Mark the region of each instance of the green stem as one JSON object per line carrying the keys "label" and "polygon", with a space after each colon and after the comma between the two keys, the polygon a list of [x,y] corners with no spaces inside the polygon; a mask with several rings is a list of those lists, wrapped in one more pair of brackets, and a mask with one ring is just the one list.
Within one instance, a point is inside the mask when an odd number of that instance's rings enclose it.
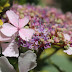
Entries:
{"label": "green stem", "polygon": [[0,44],[0,48],[1,52],[0,56],[2,56],[2,51],[1,42]]}
{"label": "green stem", "polygon": [[43,47],[43,49],[39,48],[37,55],[37,59],[39,59],[41,54],[42,54],[42,53],[44,49]]}
{"label": "green stem", "polygon": [[60,66],[59,68],[56,64],[52,63],[53,66],[60,72],[66,72],[62,70],[61,71]]}
{"label": "green stem", "polygon": [[60,72],[66,72],[62,70],[59,66],[54,63],[53,63],[51,59],[49,59],[49,62]]}
{"label": "green stem", "polygon": [[[33,70],[39,71],[40,71],[40,70],[42,67],[45,60],[48,59],[53,55],[59,50],[61,49],[59,48],[60,49],[56,49],[53,53],[48,56],[47,56],[42,59],[41,60],[38,56],[37,61],[37,67]],[[42,52],[42,51],[38,54],[37,54],[39,57],[40,55]]]}
{"label": "green stem", "polygon": [[58,51],[61,50],[59,49],[61,48],[57,49],[51,54],[50,55],[43,58],[43,61],[47,59],[48,59]]}

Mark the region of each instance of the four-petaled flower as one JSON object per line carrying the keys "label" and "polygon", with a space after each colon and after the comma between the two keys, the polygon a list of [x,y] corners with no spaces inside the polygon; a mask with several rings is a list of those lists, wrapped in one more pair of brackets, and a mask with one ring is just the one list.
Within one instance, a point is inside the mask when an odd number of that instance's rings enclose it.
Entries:
{"label": "four-petaled flower", "polygon": [[[1,31],[5,35],[9,37],[15,34],[15,33],[17,33],[17,31],[20,37],[21,37],[23,40],[29,41],[29,39],[31,39],[32,36],[34,32],[34,30],[33,29],[25,29],[24,26],[27,25],[28,22],[29,22],[29,19],[27,17],[24,17],[23,19],[19,19],[19,16],[17,15],[12,10],[10,10],[6,12],[7,16],[8,16],[10,22],[11,22],[11,24],[8,23],[6,23],[3,25],[3,28],[1,29]],[[11,25],[12,24],[12,25]]]}

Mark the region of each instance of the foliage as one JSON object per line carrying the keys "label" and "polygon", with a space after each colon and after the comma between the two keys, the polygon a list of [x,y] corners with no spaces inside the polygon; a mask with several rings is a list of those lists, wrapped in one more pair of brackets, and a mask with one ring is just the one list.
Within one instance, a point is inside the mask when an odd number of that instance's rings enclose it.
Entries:
{"label": "foliage", "polygon": [[33,3],[37,5],[39,1],[40,0],[17,0],[19,4],[23,4],[27,3],[32,4]]}

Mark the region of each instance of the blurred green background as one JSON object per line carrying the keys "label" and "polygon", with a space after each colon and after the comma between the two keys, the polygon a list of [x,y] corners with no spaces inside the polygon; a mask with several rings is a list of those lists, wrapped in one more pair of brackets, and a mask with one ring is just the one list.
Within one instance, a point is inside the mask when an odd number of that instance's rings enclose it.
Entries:
{"label": "blurred green background", "polygon": [[0,9],[1,11],[2,9],[1,5],[2,6],[4,6],[5,3],[9,1],[9,2],[11,6],[13,1],[14,1],[20,4],[29,4],[27,3],[32,4],[44,6],[51,6],[62,9],[62,10],[64,13],[70,11],[72,12],[72,0],[0,0]]}
{"label": "blurred green background", "polygon": [[43,6],[47,5],[48,7],[48,5],[58,7],[56,8],[61,8],[63,12],[71,11],[72,13],[72,0],[14,0],[17,1],[21,4],[23,4],[28,3],[33,4],[33,3],[37,5],[38,4],[42,5]]}

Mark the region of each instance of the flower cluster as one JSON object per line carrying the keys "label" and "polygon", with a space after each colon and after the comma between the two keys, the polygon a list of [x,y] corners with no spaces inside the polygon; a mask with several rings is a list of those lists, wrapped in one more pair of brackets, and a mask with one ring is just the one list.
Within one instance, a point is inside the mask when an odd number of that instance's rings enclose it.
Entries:
{"label": "flower cluster", "polygon": [[12,9],[14,11],[21,17],[19,18],[25,18],[23,17],[28,16],[30,20],[28,24],[24,27],[29,28],[30,28],[34,29],[35,33],[32,37],[32,39],[31,39],[27,42],[23,40],[21,40],[19,36],[18,41],[19,39],[18,44],[19,46],[26,47],[30,49],[35,49],[37,50],[38,48],[42,48],[42,47],[46,49],[47,48],[51,48],[52,46],[56,46],[60,48],[63,48],[68,49],[70,46],[72,49],[72,24],[71,26],[72,22],[72,16],[71,18],[72,14],[69,12],[65,14],[64,14],[59,10],[58,10],[55,8],[46,7],[42,8],[41,6],[37,6],[31,5],[33,6],[29,5],[25,5],[21,6],[23,5],[17,5],[17,4],[13,6]]}

